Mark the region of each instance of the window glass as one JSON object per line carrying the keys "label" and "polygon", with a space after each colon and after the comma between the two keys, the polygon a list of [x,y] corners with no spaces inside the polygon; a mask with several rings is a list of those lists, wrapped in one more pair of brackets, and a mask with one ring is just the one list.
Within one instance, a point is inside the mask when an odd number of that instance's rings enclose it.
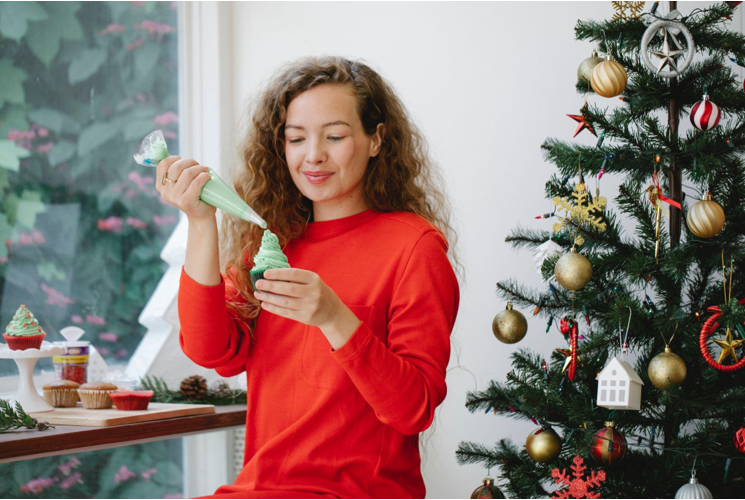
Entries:
{"label": "window glass", "polygon": [[[110,365],[126,363],[146,332],[137,319],[167,267],[158,255],[177,222],[177,210],[161,201],[154,187],[154,169],[134,164],[133,158],[143,137],[154,129],[162,129],[172,150],[178,150],[177,2],[0,2],[0,328],[4,331],[19,306],[24,303],[35,315],[50,341],[63,340],[58,330],[71,325],[79,326]],[[14,362],[0,362],[0,376],[17,374]],[[38,362],[36,370],[52,370],[49,357]]]}
{"label": "window glass", "polygon": [[43,498],[183,498],[182,438],[103,450],[50,457],[0,464],[0,498],[14,499]]}

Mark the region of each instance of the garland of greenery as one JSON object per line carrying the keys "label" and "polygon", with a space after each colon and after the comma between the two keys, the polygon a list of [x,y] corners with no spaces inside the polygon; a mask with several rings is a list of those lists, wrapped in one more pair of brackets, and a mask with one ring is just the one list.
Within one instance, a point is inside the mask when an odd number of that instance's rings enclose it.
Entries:
{"label": "garland of greenery", "polygon": [[0,433],[12,432],[18,428],[36,429],[42,431],[52,427],[48,422],[40,422],[33,418],[24,411],[20,403],[16,401],[15,406],[15,410],[8,401],[0,399]]}
{"label": "garland of greenery", "polygon": [[223,405],[228,405],[247,404],[247,398],[246,391],[233,389],[228,389],[222,388],[218,393],[212,388],[205,397],[198,399],[184,397],[180,391],[170,390],[163,379],[158,377],[145,376],[141,382],[141,389],[153,391],[153,396],[151,401],[162,403],[206,404],[210,404],[218,406]]}

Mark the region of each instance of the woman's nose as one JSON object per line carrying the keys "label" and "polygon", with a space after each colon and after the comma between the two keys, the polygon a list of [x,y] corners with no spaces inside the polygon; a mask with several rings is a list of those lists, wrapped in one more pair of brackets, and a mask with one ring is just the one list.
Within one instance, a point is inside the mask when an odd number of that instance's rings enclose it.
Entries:
{"label": "woman's nose", "polygon": [[318,140],[309,140],[309,147],[306,154],[306,162],[314,165],[322,163],[326,160],[326,152],[322,141]]}

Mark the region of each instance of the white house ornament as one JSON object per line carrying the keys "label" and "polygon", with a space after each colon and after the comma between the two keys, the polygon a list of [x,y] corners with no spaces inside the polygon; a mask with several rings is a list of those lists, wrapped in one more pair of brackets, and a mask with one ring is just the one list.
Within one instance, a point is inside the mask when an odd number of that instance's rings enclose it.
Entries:
{"label": "white house ornament", "polygon": [[595,378],[598,382],[597,399],[597,406],[615,410],[640,410],[641,404],[641,397],[643,382],[630,364],[614,356],[606,365]]}
{"label": "white house ornament", "polygon": [[[685,72],[693,61],[695,45],[692,35],[686,26],[681,22],[666,19],[656,21],[649,26],[643,35],[640,52],[642,60],[649,70],[657,76],[670,79],[678,77]],[[651,44],[657,35],[663,37],[660,44]],[[682,34],[685,40],[685,47],[681,44],[679,38]]]}
{"label": "white house ornament", "polygon": [[708,94],[704,94],[702,100],[696,103],[692,108],[690,114],[691,123],[698,129],[702,131],[707,131],[717,126],[720,120],[721,116],[720,108],[710,100]]}
{"label": "white house ornament", "polygon": [[542,265],[545,260],[550,257],[562,254],[564,251],[563,247],[554,242],[551,238],[535,249],[534,256],[534,260],[538,274],[542,276]]}

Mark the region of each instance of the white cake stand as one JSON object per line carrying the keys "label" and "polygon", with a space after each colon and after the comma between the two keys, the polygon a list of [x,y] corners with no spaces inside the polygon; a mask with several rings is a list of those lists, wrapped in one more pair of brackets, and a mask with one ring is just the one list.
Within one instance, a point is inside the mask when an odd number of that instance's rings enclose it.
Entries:
{"label": "white cake stand", "polygon": [[[0,359],[13,359],[17,364],[19,372],[19,386],[15,396],[14,400],[20,403],[26,413],[37,412],[46,412],[55,410],[40,395],[35,388],[33,378],[33,369],[38,359],[65,354],[67,348],[63,346],[54,345],[48,342],[42,342],[41,349],[12,350],[5,344],[0,344]],[[11,404],[15,404],[12,399]]]}

